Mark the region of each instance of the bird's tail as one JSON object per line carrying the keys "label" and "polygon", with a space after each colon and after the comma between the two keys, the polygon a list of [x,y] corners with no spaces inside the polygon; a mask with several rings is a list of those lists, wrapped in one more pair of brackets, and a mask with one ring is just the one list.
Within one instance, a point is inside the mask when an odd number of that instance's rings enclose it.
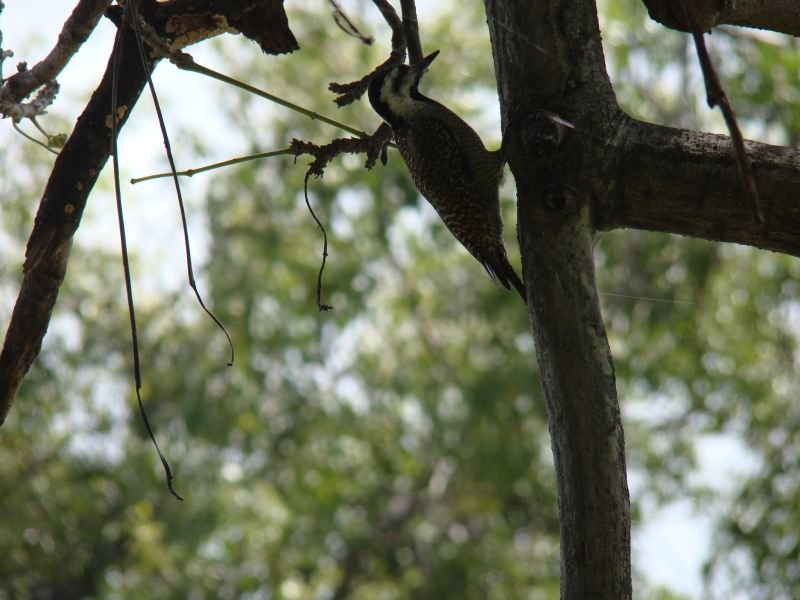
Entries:
{"label": "bird's tail", "polygon": [[522,280],[517,274],[507,258],[504,248],[501,248],[500,252],[496,252],[492,260],[485,260],[481,261],[486,270],[495,282],[510,290],[513,287],[519,294],[526,306],[527,302],[524,284]]}

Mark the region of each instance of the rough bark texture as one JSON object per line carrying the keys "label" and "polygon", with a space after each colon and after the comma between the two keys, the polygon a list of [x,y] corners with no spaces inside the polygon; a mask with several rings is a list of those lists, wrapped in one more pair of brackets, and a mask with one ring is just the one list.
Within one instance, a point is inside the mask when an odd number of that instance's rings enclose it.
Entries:
{"label": "rough bark texture", "polygon": [[601,229],[630,228],[664,231],[719,241],[733,242],[800,256],[800,151],[752,142],[746,144],[767,222],[761,224],[755,219],[734,160],[730,137],[670,128],[626,119],[608,155],[615,157],[604,177],[606,183],[604,193],[598,195],[594,210],[597,227]]}
{"label": "rough bark texture", "polygon": [[[605,69],[595,8],[591,3],[572,0],[561,2],[519,0],[513,1],[487,0],[486,4],[504,123],[504,143],[517,186],[519,233],[530,313],[544,390],[558,485],[561,544],[561,598],[623,600],[631,597],[630,546],[630,517],[623,435],[615,385],[613,364],[600,312],[594,277],[591,206],[597,187],[602,184],[603,144],[594,141],[606,139],[622,120]],[[558,125],[558,117],[572,122],[575,130]]]}
{"label": "rough bark texture", "polygon": [[[753,142],[746,143],[766,222],[758,223],[745,193],[729,137],[675,129],[635,121],[619,110],[606,73],[594,3],[577,0],[485,0],[504,125],[504,145],[517,184],[519,233],[530,313],[543,383],[558,483],[562,570],[561,594],[564,599],[604,598],[617,600],[631,597],[630,560],[630,518],[623,435],[615,388],[613,365],[598,305],[592,258],[593,230],[635,227],[745,244],[800,256],[800,152]],[[797,31],[799,3],[773,2],[781,17],[753,3],[722,0],[685,1],[694,21],[706,29],[722,22],[772,27],[780,31]],[[683,27],[673,9],[684,9],[681,0],[645,0],[652,13],[672,27]],[[573,127],[557,125],[562,119]]]}

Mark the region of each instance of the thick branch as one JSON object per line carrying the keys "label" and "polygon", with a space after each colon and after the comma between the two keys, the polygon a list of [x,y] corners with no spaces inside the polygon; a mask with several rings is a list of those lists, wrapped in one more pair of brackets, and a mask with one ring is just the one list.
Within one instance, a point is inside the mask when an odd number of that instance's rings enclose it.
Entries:
{"label": "thick branch", "polygon": [[[594,271],[590,209],[597,167],[604,158],[578,135],[583,131],[593,131],[592,139],[601,139],[620,117],[605,69],[594,3],[581,0],[485,0],[505,125],[503,145],[517,185],[518,225],[531,322],[534,331],[557,478],[561,535],[561,599],[625,600],[631,598],[630,543],[630,512],[626,475],[623,433],[615,385],[614,368],[599,307]],[[575,131],[560,124],[559,118],[575,124]]]}
{"label": "thick branch", "polygon": [[760,224],[754,218],[734,160],[730,139],[726,136],[676,129],[629,120],[622,127],[614,173],[605,175],[609,193],[595,205],[595,221],[598,229],[633,228],[663,231],[720,241],[732,242],[800,256],[800,151],[753,142],[745,142],[762,200],[766,224]]}
{"label": "thick branch", "polygon": [[[4,421],[25,375],[39,352],[65,274],[73,236],[78,227],[88,196],[109,156],[112,58],[109,62],[103,78],[56,161],[42,198],[27,248],[23,281],[0,354],[0,425]],[[294,50],[297,44],[289,28],[281,0],[173,0],[164,3],[151,0],[140,4],[141,14],[149,28],[179,48],[232,28],[257,42],[265,52],[277,54]],[[118,106],[121,127],[131,112],[146,82],[133,32],[126,30],[123,54],[120,63]],[[108,9],[108,16],[118,23],[122,8],[115,6]],[[91,29],[86,23],[82,28],[73,23],[72,28],[81,31]]]}
{"label": "thick branch", "polygon": [[[58,157],[43,195],[27,247],[23,281],[0,356],[0,424],[4,421],[18,389],[31,364],[38,354],[66,271],[73,235],[79,224],[88,196],[109,156],[110,150],[110,131],[111,85],[113,60],[109,60],[104,76]],[[134,38],[128,33],[125,40],[121,62],[118,98],[122,126],[140,95],[146,80]]]}
{"label": "thick branch", "polygon": [[[699,25],[702,31],[708,31],[718,25],[732,25],[770,30],[795,36],[800,36],[800,2],[792,0],[692,0],[691,5],[692,19]],[[679,0],[643,0],[652,19],[667,27],[687,32],[691,31],[690,24],[686,22]]]}

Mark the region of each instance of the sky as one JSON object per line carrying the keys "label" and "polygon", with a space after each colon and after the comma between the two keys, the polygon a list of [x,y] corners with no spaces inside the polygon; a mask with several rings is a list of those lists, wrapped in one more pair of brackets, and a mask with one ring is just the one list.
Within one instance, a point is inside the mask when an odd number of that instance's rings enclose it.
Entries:
{"label": "sky", "polygon": [[[144,260],[160,265],[149,278],[137,280],[138,291],[157,293],[166,286],[184,285],[185,269],[179,222],[170,180],[132,186],[126,182],[131,178],[165,170],[166,164],[155,115],[150,102],[142,98],[123,134],[120,146],[129,241]],[[633,535],[633,558],[635,566],[646,574],[652,583],[665,585],[694,599],[704,597],[701,576],[702,566],[710,551],[712,515],[706,513],[690,498],[684,497],[645,515],[645,522],[636,526]],[[162,64],[156,71],[155,83],[172,129],[202,127],[203,134],[216,140],[213,152],[199,163],[183,164],[179,153],[178,168],[186,168],[238,156],[243,151],[237,140],[226,134],[224,120],[218,116],[217,98],[208,88],[222,85]],[[42,3],[20,0],[6,0],[6,8],[0,16],[4,47],[15,50],[15,57],[6,61],[3,76],[9,76],[19,59],[34,64],[50,49],[74,2],[46,2],[47,10],[42,10]],[[113,42],[114,27],[105,19],[59,79],[63,89],[51,111],[73,123],[103,71]],[[728,436],[710,436],[700,441],[700,469],[696,475],[723,492],[731,480],[758,467],[737,440]],[[107,191],[98,191],[90,199],[83,225],[75,242],[80,244],[118,246],[113,198]],[[201,197],[211,175],[182,181],[188,202]],[[224,65],[217,64],[219,56],[201,45],[190,50],[199,62],[224,72]],[[0,122],[0,146],[29,143],[16,133],[6,119]],[[202,223],[193,224],[193,252],[199,264],[205,255]],[[255,51],[251,44],[228,37],[223,43],[242,52]],[[642,491],[633,472],[629,479],[633,495]],[[0,249],[3,260],[23,260]],[[0,307],[0,315],[9,315],[10,305]],[[637,403],[633,402],[626,412],[635,414]],[[110,182],[108,168],[103,176]],[[420,5],[420,15],[427,9]]]}

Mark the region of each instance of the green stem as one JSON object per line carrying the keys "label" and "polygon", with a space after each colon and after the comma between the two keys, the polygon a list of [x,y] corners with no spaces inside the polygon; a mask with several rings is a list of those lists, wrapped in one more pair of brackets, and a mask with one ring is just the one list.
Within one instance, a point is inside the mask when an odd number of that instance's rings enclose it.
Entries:
{"label": "green stem", "polygon": [[201,74],[234,86],[307,116],[313,120],[318,120],[338,128],[361,138],[368,138],[369,134],[288,101],[223,74],[196,63],[189,55],[184,54],[179,57],[173,58],[173,63],[180,69]]}
{"label": "green stem", "polygon": [[51,148],[46,144],[36,139],[28,134],[19,127],[16,123],[12,121],[12,124],[15,130],[24,137],[33,142],[41,146],[53,154],[58,155],[59,153]]}
{"label": "green stem", "polygon": [[[178,172],[174,173],[178,176],[192,177],[196,174],[203,172],[263,158],[266,158],[283,155],[292,155],[296,154],[289,148],[278,150],[240,157]],[[162,178],[172,177],[172,172],[166,172],[164,173],[154,174],[138,178],[134,178],[130,180],[131,185],[155,179]]]}

